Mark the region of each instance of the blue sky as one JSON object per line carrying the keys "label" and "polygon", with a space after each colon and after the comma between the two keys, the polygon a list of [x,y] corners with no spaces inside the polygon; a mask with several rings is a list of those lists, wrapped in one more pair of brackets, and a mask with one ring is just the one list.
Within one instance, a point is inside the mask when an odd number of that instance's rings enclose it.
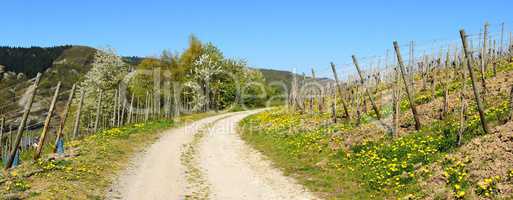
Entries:
{"label": "blue sky", "polygon": [[226,56],[246,59],[251,66],[289,70],[296,67],[298,72],[309,72],[311,67],[316,67],[322,75],[329,67],[329,62],[348,63],[352,53],[362,57],[384,53],[385,49],[392,47],[392,41],[397,40],[404,45],[411,40],[428,43],[434,39],[458,39],[458,30],[464,27],[470,32],[478,32],[484,21],[492,23],[492,29],[497,29],[497,23],[506,22],[506,30],[513,30],[513,2],[508,0],[470,1],[441,1],[437,0],[421,1],[272,1],[265,0],[255,1],[194,1],[148,0],[144,1],[126,0],[85,0],[81,1],[59,0],[6,0],[0,2],[0,22],[2,28],[0,32],[0,45],[19,46],[49,46],[65,44],[77,44],[98,47],[112,46],[122,55],[151,56],[158,55],[164,49],[181,52],[187,45],[187,38],[192,33],[198,36],[201,40],[213,42],[224,52]]}

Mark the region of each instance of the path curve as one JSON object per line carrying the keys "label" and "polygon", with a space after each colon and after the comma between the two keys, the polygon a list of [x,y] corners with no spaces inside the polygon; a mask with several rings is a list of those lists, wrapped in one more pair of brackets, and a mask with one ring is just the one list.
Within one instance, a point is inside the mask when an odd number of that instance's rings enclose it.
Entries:
{"label": "path curve", "polygon": [[[139,155],[134,161],[134,166],[126,170],[122,174],[111,190],[108,195],[108,199],[168,199],[172,200],[195,199],[244,200],[262,199],[269,200],[277,200],[286,199],[295,200],[318,199],[291,178],[285,176],[258,152],[244,143],[236,131],[238,122],[244,118],[260,110],[234,113],[228,113],[206,118],[185,126],[170,130],[147,150]],[[192,160],[184,165],[183,153],[192,154]],[[209,190],[197,198],[193,196],[205,191],[194,191],[198,185],[202,185],[200,190]],[[201,184],[192,183],[190,179],[201,180]],[[194,170],[190,169],[192,163]],[[196,172],[190,176],[191,171]]]}
{"label": "path curve", "polygon": [[267,160],[257,151],[245,143],[239,136],[237,129],[238,122],[249,115],[255,113],[255,111],[244,112],[221,120],[213,126],[203,140],[199,152],[200,168],[204,169],[208,181],[211,186],[212,194],[210,199],[227,200],[308,200],[316,198],[302,186],[298,184],[292,178],[284,176],[282,172],[272,166],[271,162]]}

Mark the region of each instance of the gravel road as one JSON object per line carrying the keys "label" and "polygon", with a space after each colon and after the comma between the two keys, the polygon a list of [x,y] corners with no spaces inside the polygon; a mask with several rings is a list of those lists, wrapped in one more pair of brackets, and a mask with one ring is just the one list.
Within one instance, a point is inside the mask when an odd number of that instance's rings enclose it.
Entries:
{"label": "gravel road", "polygon": [[261,199],[265,200],[292,199],[290,200],[317,199],[314,195],[307,191],[290,177],[286,177],[258,152],[245,144],[236,131],[238,122],[249,115],[254,114],[259,110],[223,114],[203,119],[179,128],[170,129],[155,143],[134,158],[131,167],[123,171],[106,196],[110,199],[163,199],[167,200],[198,199],[243,200]]}

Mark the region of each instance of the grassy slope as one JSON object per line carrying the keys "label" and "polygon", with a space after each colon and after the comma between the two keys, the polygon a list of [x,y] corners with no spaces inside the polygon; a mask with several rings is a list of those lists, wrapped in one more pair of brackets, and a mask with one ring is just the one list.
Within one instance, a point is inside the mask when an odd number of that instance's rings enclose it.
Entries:
{"label": "grassy slope", "polygon": [[72,152],[78,156],[56,161],[39,161],[35,163],[30,162],[23,165],[0,176],[0,196],[8,195],[12,195],[34,199],[103,199],[106,191],[118,171],[125,168],[129,164],[129,160],[135,153],[140,151],[159,137],[161,131],[171,127],[181,126],[185,123],[212,115],[212,113],[203,113],[183,117],[178,123],[171,121],[156,121],[145,124],[138,124],[130,125],[120,128],[113,128],[85,138],[81,140],[72,141],[67,144],[68,152]]}
{"label": "grassy slope", "polygon": [[[316,116],[293,114],[276,110],[250,117],[241,123],[244,130],[243,138],[265,154],[286,172],[291,174],[313,191],[328,199],[351,199],[355,197],[366,199],[374,197],[421,197],[426,195],[418,183],[424,181],[434,175],[428,167],[433,164],[445,169],[451,167],[443,162],[437,162],[446,155],[459,148],[455,146],[455,135],[458,125],[457,117],[458,105],[450,105],[456,110],[446,120],[440,121],[433,118],[440,103],[439,97],[433,101],[430,99],[424,102],[422,113],[425,119],[423,131],[417,132],[405,129],[402,137],[393,141],[381,136],[354,142],[347,147],[342,147],[351,137],[344,136],[365,131],[370,135],[383,135],[382,132],[372,130],[373,124],[367,124],[357,128],[350,125],[334,125],[322,126],[314,121],[323,121],[323,117],[319,120]],[[496,85],[492,93],[486,96],[488,107],[487,115],[493,127],[503,123],[509,110],[504,103],[507,98],[504,89],[500,91],[495,89],[500,88],[508,88],[509,84],[501,80],[511,75],[511,63],[499,66],[500,75],[495,79],[491,79],[489,85]],[[473,138],[479,137],[482,133],[479,127],[479,119],[476,114],[475,107],[472,103],[469,107],[471,115],[468,122],[469,127],[464,136],[464,141],[469,141]],[[400,122],[404,123],[410,123],[411,117],[406,114]],[[475,187],[477,183],[469,183],[467,187]],[[418,99],[424,99],[424,94],[420,93]],[[454,187],[452,182],[447,187]],[[446,196],[452,197],[451,192]]]}

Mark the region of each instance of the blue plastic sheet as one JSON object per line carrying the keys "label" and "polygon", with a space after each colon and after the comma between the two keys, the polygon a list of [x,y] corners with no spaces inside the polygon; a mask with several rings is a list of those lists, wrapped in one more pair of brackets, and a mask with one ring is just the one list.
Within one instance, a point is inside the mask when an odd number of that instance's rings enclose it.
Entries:
{"label": "blue plastic sheet", "polygon": [[57,142],[57,154],[61,155],[64,154],[64,142],[63,138],[60,138]]}

